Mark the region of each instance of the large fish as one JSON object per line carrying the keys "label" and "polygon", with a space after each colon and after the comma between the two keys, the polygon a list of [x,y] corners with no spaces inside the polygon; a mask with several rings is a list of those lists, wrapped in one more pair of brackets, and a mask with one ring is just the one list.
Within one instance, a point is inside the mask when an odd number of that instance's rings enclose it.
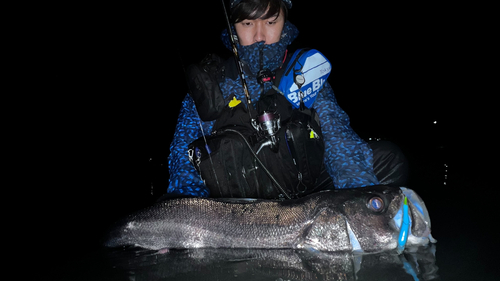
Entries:
{"label": "large fish", "polygon": [[153,250],[168,249],[211,248],[273,248],[310,249],[325,251],[377,252],[394,249],[401,249],[401,245],[424,245],[435,241],[430,234],[430,219],[425,205],[418,195],[410,189],[381,186],[374,186],[365,188],[323,191],[299,199],[282,201],[266,200],[231,200],[204,198],[190,198],[174,199],[158,203],[124,218],[113,226],[104,246],[113,247],[131,245]]}

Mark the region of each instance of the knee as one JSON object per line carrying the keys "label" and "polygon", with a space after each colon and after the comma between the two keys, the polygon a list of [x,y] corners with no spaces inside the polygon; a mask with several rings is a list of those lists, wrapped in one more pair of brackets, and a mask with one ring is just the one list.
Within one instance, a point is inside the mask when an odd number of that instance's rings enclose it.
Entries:
{"label": "knee", "polygon": [[399,146],[394,143],[390,141],[384,141],[386,140],[382,141],[375,141],[369,142],[369,144],[373,152],[374,156],[374,158],[378,158],[379,161],[381,158],[396,161],[406,161],[406,158]]}
{"label": "knee", "polygon": [[372,148],[374,161],[373,164],[374,171],[380,183],[386,185],[392,185],[403,186],[407,184],[409,171],[408,166],[408,161],[399,146],[389,141],[377,141],[375,142],[369,142],[370,147]]}

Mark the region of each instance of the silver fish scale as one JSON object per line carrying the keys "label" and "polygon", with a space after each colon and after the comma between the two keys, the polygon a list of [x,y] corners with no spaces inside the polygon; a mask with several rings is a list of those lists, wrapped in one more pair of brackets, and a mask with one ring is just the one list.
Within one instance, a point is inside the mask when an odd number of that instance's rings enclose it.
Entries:
{"label": "silver fish scale", "polygon": [[223,248],[291,248],[304,228],[309,223],[318,201],[319,197],[309,199],[303,204],[288,204],[276,201],[260,201],[250,204],[235,204],[212,199],[190,198],[166,201],[143,210],[127,217],[115,231],[115,235],[119,241],[114,243],[135,245],[150,249],[173,248]]}
{"label": "silver fish scale", "polygon": [[[324,251],[353,251],[352,239],[358,241],[363,251],[372,252],[396,248],[398,230],[394,226],[393,219],[401,206],[403,196],[399,188],[381,187],[371,187],[359,189],[319,192],[300,199],[281,201],[257,200],[250,203],[232,202],[217,199],[197,198],[174,199],[160,203],[130,215],[117,223],[110,233],[105,245],[109,247],[133,245],[149,249],[178,248],[309,248]],[[369,209],[367,203],[373,196],[382,197],[386,207],[381,213]]]}

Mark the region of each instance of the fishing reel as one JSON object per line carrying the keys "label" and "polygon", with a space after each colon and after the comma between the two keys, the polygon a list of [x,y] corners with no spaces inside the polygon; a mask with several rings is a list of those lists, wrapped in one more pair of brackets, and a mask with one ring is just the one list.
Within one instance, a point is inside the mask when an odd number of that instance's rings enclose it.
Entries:
{"label": "fishing reel", "polygon": [[257,154],[259,153],[261,149],[265,146],[269,146],[273,152],[278,152],[278,144],[279,140],[276,135],[280,128],[280,115],[275,112],[263,111],[257,118],[258,123],[254,126],[257,130],[260,136],[264,137],[268,140],[261,144],[260,148],[258,149]]}
{"label": "fishing reel", "polygon": [[276,79],[276,74],[275,72],[268,69],[263,69],[265,70],[260,70],[257,75],[257,80],[259,84],[263,84],[269,82],[273,83],[272,82]]}

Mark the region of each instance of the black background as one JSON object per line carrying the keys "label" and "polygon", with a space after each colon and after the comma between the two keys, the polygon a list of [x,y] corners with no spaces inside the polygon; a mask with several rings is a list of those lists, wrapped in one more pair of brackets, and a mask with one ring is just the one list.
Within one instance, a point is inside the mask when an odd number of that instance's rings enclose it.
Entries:
{"label": "black background", "polygon": [[[28,47],[34,59],[32,71],[40,80],[38,94],[30,100],[34,114],[30,121],[26,177],[31,184],[21,191],[37,201],[41,235],[33,243],[54,245],[64,251],[87,253],[100,247],[100,240],[108,225],[119,217],[150,204],[164,192],[168,184],[168,153],[181,102],[187,92],[183,68],[202,59],[209,52],[231,56],[219,39],[225,23],[221,5],[218,1],[172,3],[166,4],[142,4],[121,2],[116,4],[88,4],[44,7],[40,22],[32,27]],[[473,41],[467,32],[467,22],[447,8],[418,3],[394,4],[343,4],[315,1],[295,1],[289,19],[301,32],[293,46],[317,48],[332,62],[332,72],[329,79],[340,105],[350,115],[352,128],[362,137],[388,139],[398,144],[410,159],[411,175],[409,187],[417,191],[427,204],[433,221],[433,234],[437,240],[437,263],[444,280],[465,280],[469,277],[489,276],[495,270],[488,255],[497,244],[492,228],[495,224],[494,204],[484,198],[495,199],[495,188],[489,186],[486,157],[492,144],[484,142],[483,120],[475,118],[484,108],[477,105],[483,101],[469,65],[472,51],[462,45],[464,41]]]}

